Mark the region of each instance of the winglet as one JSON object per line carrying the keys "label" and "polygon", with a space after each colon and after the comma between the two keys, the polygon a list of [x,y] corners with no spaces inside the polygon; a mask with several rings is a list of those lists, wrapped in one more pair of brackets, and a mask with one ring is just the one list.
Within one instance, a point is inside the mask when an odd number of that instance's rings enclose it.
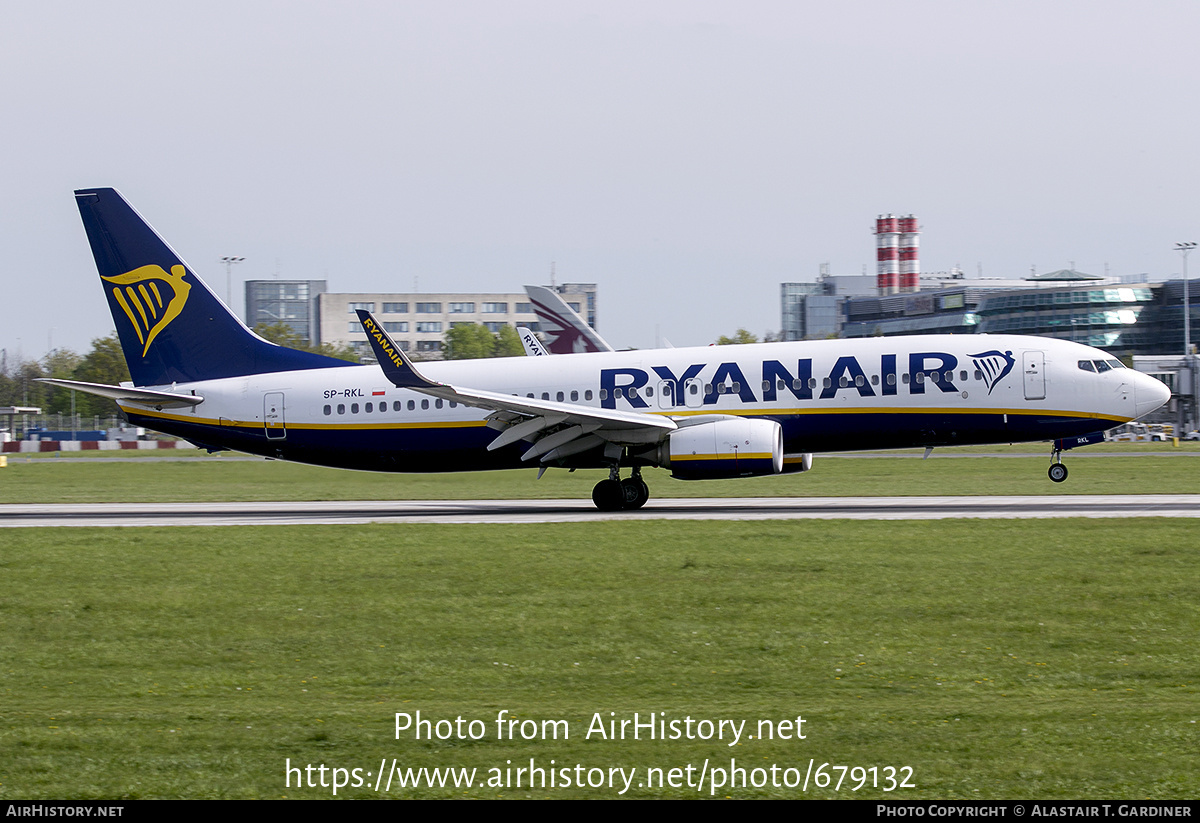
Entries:
{"label": "winglet", "polygon": [[371,314],[367,310],[357,309],[356,313],[371,344],[378,362],[386,377],[398,388],[433,388],[441,385],[427,379],[418,372],[409,358],[392,340]]}
{"label": "winglet", "polygon": [[521,340],[527,356],[546,356],[550,354],[530,329],[523,327],[517,327],[517,333]]}

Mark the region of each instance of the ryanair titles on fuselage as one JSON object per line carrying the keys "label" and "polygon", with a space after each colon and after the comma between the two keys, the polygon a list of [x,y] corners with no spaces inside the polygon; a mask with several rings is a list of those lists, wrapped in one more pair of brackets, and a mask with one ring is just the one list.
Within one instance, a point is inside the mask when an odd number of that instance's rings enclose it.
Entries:
{"label": "ryanair titles on fuselage", "polygon": [[[777,360],[761,360],[761,399],[738,362],[718,363],[710,375],[704,373],[711,363],[692,364],[678,374],[665,366],[652,366],[649,370],[631,367],[607,368],[600,371],[601,404],[602,408],[615,409],[620,398],[634,408],[650,408],[641,390],[653,381],[665,383],[671,406],[688,406],[688,393],[700,396],[699,405],[715,405],[721,395],[736,395],[742,403],[775,402],[782,393],[789,393],[798,400],[833,399],[841,392],[854,392],[860,397],[895,396],[903,388],[908,395],[922,395],[934,389],[944,393],[960,392],[959,357],[946,352],[924,351],[907,354],[906,371],[900,371],[899,354],[881,354],[877,370],[868,373],[854,355],[840,356],[822,379],[815,379],[813,358],[798,358],[794,369]],[[1015,361],[1010,351],[993,350],[970,355],[971,366],[990,391],[1012,370]]]}

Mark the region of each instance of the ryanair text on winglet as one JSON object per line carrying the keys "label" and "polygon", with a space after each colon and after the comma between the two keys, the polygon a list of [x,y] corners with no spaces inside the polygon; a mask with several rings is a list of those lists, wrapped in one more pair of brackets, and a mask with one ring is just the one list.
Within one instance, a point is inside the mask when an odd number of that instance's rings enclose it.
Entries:
{"label": "ryanair text on winglet", "polygon": [[375,339],[379,346],[381,351],[398,367],[402,367],[403,363],[402,359],[393,347],[388,339],[377,326],[371,317],[363,318],[363,324],[368,334]]}

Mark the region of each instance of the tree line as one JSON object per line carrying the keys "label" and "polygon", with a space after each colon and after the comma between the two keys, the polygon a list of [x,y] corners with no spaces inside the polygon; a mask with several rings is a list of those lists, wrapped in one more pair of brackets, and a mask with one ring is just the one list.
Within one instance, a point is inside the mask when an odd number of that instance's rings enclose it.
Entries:
{"label": "tree line", "polygon": [[38,378],[56,378],[114,385],[131,379],[117,335],[114,331],[109,336],[93,340],[91,350],[82,355],[65,348],[54,349],[40,359],[13,358],[5,351],[0,363],[0,406],[29,406],[42,408],[43,414],[69,414],[72,410],[72,394],[74,394],[75,412],[83,416],[109,416],[119,413],[116,404],[110,400],[38,382]]}

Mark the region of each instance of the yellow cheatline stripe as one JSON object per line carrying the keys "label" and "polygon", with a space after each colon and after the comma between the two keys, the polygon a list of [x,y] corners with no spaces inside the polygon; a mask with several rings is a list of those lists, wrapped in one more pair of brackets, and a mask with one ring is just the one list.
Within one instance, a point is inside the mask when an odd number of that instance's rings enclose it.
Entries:
{"label": "yellow cheatline stripe", "polygon": [[773,455],[769,453],[748,453],[726,454],[705,454],[683,455],[671,455],[671,462],[681,461],[704,460],[739,460],[762,459],[771,459]]}
{"label": "yellow cheatline stripe", "polygon": [[[485,420],[471,421],[416,422],[402,423],[320,424],[266,423],[266,425],[293,430],[366,430],[399,429],[457,428],[483,427],[487,425]],[[251,427],[256,428],[264,425],[263,421],[246,421],[210,418],[187,415],[172,414],[135,406],[120,405],[124,411],[154,418],[228,428],[237,427]]]}
{"label": "yellow cheatline stripe", "polygon": [[[761,416],[798,416],[804,414],[878,414],[882,415],[919,413],[957,415],[966,414],[1006,414],[1028,416],[1053,416],[1103,420],[1124,424],[1133,418],[1091,413],[1049,409],[1039,410],[999,409],[976,410],[945,408],[905,409],[881,409],[851,408],[847,409],[795,409],[743,411],[739,413],[710,411],[681,413],[655,412],[651,414],[679,416],[687,414],[707,414],[720,413],[746,417]],[[290,429],[333,430],[361,430],[435,428],[465,428],[486,426],[486,420],[468,421],[438,421],[395,423],[337,423],[295,424],[286,422],[282,425]],[[260,421],[235,421],[166,413],[137,406],[120,406],[127,411],[160,419],[229,427],[242,426],[253,428],[264,424]]]}

